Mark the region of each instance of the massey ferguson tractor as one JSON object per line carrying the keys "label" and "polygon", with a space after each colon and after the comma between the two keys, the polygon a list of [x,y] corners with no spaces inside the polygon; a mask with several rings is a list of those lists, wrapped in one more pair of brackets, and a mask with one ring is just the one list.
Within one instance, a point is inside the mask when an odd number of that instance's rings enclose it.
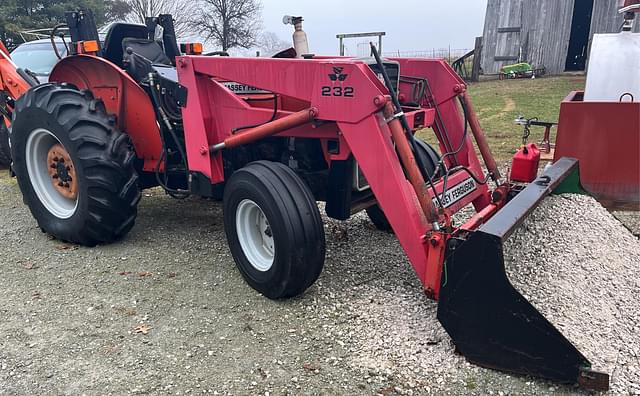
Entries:
{"label": "massey ferguson tractor", "polygon": [[[378,227],[392,228],[429,297],[438,300],[438,318],[462,355],[480,366],[597,389],[608,389],[608,375],[592,370],[590,362],[510,284],[505,272],[502,244],[544,197],[553,192],[580,192],[577,160],[561,157],[539,177],[537,159],[520,150],[508,178],[501,176],[462,81],[444,60],[394,58],[382,59],[372,45],[373,58],[325,57],[286,51],[273,58],[242,58],[200,54],[199,44],[177,45],[171,16],[149,18],[146,25],[114,23],[101,43],[90,11],[67,12],[69,55],[58,61],[47,84],[38,84],[29,74],[12,66],[8,52],[2,49],[0,110],[10,133],[13,168],[25,201],[42,230],[59,239],[88,246],[111,243],[125,236],[134,227],[141,190],[158,186],[177,199],[191,195],[223,199],[225,231],[233,258],[248,285],[272,300],[300,295],[318,279],[325,259],[325,233],[317,201],[324,201],[326,216],[342,221],[365,209]],[[415,132],[430,127],[439,143],[435,148],[413,136]],[[454,225],[452,215],[470,204],[476,211],[464,224]]]}

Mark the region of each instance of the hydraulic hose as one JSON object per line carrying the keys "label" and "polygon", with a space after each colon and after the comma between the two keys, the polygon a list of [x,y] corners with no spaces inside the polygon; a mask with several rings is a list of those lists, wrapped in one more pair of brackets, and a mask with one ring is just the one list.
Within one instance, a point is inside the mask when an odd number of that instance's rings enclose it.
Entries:
{"label": "hydraulic hose", "polygon": [[[381,72],[386,86],[389,91],[396,113],[395,117],[399,118],[401,124],[409,141],[411,148],[414,153],[418,153],[418,148],[415,139],[402,108],[396,91],[392,83],[376,47],[373,43],[370,43],[372,53]],[[428,180],[431,178],[427,174],[425,164],[420,156],[416,155],[415,159],[423,179]]]}
{"label": "hydraulic hose", "polygon": [[268,100],[273,100],[274,104],[273,105],[273,111],[271,116],[269,120],[265,122],[259,124],[242,126],[232,129],[232,133],[236,134],[235,133],[240,131],[243,130],[255,128],[265,124],[273,121],[276,119],[278,111],[278,98],[277,94],[274,94],[272,98],[265,99]]}
{"label": "hydraulic hose", "polygon": [[[151,72],[148,76],[152,102],[174,141],[182,158],[183,165],[186,173],[188,176],[188,167],[186,154],[173,128],[169,119],[160,104],[161,102],[155,86],[155,73]],[[190,195],[190,191],[172,189],[166,185],[166,179],[164,183],[160,181],[159,172],[160,165],[164,159],[165,161],[165,177],[166,175],[166,163],[168,159],[167,153],[167,149],[163,135],[161,130],[160,135],[162,143],[162,153],[156,165],[155,169],[156,179],[160,185],[170,194],[176,198],[182,199],[186,198]]]}
{"label": "hydraulic hose", "polygon": [[[409,177],[424,213],[434,230],[439,231],[440,229],[436,207],[428,196],[426,189],[426,181],[429,180],[431,187],[435,189],[426,171],[426,167],[422,157],[418,153],[418,147],[405,115],[395,90],[377,50],[373,43],[370,43],[372,53],[383,76],[383,78],[392,98],[392,103],[385,106],[385,116],[387,119],[395,141],[400,149],[403,143],[394,132],[394,127],[393,123],[399,122],[408,143],[408,152],[405,150],[400,152],[400,159]],[[411,159],[413,159],[418,170],[417,176],[411,169]],[[441,200],[436,195],[438,202]]]}
{"label": "hydraulic hose", "polygon": [[[59,52],[57,46],[55,42],[56,33],[59,29],[68,27],[68,25],[63,23],[55,26],[53,28],[50,35],[50,40],[55,54],[58,59],[62,59],[62,57]],[[69,49],[65,41],[64,42],[64,38],[62,35],[63,46],[64,44],[67,51],[67,53],[69,53]]]}

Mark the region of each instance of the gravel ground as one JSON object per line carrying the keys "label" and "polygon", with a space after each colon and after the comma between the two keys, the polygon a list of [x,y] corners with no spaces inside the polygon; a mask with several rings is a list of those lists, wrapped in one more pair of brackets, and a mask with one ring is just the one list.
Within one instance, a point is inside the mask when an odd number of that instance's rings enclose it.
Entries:
{"label": "gravel ground", "polygon": [[[22,202],[16,184],[3,173],[0,177],[0,250],[4,267],[0,287],[0,394],[254,394],[513,394],[581,393],[577,389],[478,368],[453,353],[451,342],[435,318],[436,304],[425,298],[411,268],[393,235],[376,231],[363,214],[347,222],[327,221],[327,262],[321,278],[303,297],[276,303],[261,297],[246,285],[235,268],[225,241],[219,204],[204,200],[175,201],[154,190],[144,195],[136,228],[119,244],[88,249],[64,244],[42,234]],[[594,367],[612,373],[612,394],[640,394],[640,316],[640,241],[590,198],[575,196],[549,197],[508,243],[506,255],[509,274],[514,284],[592,360]]]}

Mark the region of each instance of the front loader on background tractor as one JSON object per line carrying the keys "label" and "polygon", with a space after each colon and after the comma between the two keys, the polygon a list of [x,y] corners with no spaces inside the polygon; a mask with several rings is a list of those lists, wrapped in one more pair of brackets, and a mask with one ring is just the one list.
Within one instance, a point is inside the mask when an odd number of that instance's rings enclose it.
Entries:
{"label": "front loader on background tractor", "polygon": [[[428,296],[439,301],[438,318],[461,353],[470,361],[485,367],[598,389],[608,388],[608,375],[592,371],[590,362],[511,285],[505,273],[502,244],[544,197],[554,191],[579,190],[578,162],[562,157],[541,176],[518,182],[502,178],[469,99],[464,83],[444,60],[381,58],[372,45],[373,59],[305,55],[301,58],[240,58],[182,54],[177,45],[170,16],[149,19],[147,25],[114,24],[101,44],[90,11],[67,13],[71,55],[60,60],[51,73],[50,81],[7,96],[1,111],[11,123],[10,134],[14,170],[25,201],[42,230],[62,240],[90,246],[112,242],[124,237],[134,224],[141,189],[160,186],[176,199],[191,195],[223,198],[225,232],[235,263],[248,284],[271,300],[300,295],[315,282],[322,270],[325,257],[325,236],[317,201],[325,201],[326,215],[342,221],[365,208],[378,225],[388,224],[396,234]],[[415,131],[430,127],[439,141],[438,150],[413,136]],[[454,226],[452,215],[470,204],[476,213],[460,226]],[[3,81],[13,78],[16,71],[1,69]],[[184,45],[183,51],[192,52],[198,46]],[[474,141],[483,161],[477,158]]]}
{"label": "front loader on background tractor", "polygon": [[14,105],[15,99],[19,97],[31,87],[37,85],[37,81],[24,70],[19,68],[11,59],[9,51],[5,45],[0,40],[0,166],[5,166],[10,164],[11,158],[8,135],[8,130],[10,126],[11,116],[10,111]]}

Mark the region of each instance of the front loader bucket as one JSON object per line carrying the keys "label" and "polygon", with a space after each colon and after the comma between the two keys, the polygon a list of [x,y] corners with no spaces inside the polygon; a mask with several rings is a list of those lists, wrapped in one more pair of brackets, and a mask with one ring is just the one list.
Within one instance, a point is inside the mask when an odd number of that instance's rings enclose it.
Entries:
{"label": "front loader bucket", "polygon": [[549,321],[512,286],[505,272],[503,256],[503,243],[545,196],[555,190],[570,191],[579,188],[578,164],[576,159],[562,158],[546,171],[544,175],[528,186],[506,205],[493,217],[456,247],[452,244],[448,252],[438,308],[438,318],[460,352],[471,362],[478,365],[503,371],[543,378],[562,383],[579,384],[584,387],[599,390],[608,390],[609,375],[590,371],[591,364]]}

